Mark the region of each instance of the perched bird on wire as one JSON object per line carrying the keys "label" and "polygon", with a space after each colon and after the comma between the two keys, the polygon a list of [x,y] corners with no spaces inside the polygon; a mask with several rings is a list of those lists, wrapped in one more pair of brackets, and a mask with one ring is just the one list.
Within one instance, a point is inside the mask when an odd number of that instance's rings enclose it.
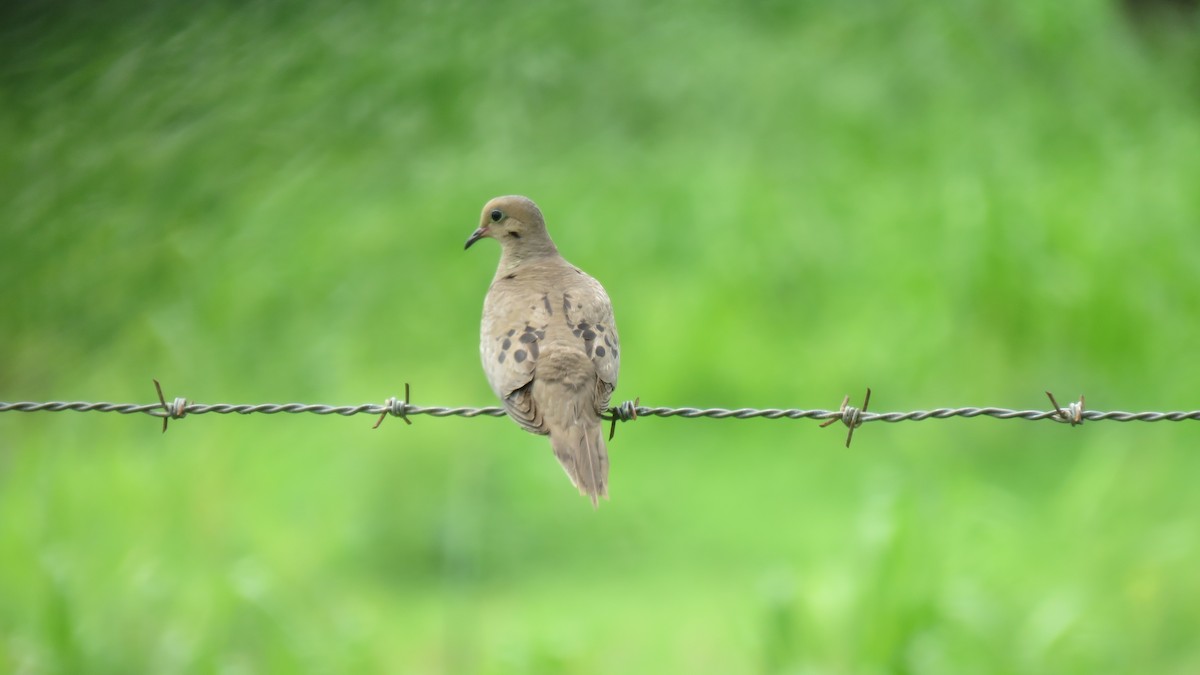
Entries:
{"label": "perched bird on wire", "polygon": [[549,436],[553,452],[575,487],[597,506],[599,497],[607,497],[609,463],[599,415],[606,410],[618,378],[620,347],[611,302],[600,283],[562,258],[549,235],[542,214],[534,202],[520,195],[494,198],[483,207],[479,226],[466,241],[465,249],[483,238],[495,238],[502,248],[498,268],[484,301],[480,348],[483,367],[491,388],[502,401],[509,416],[528,432]]}

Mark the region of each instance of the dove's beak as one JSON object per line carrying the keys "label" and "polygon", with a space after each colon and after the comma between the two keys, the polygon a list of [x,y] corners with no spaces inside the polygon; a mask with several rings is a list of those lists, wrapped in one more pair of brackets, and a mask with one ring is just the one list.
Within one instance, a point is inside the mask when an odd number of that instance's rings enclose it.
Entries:
{"label": "dove's beak", "polygon": [[472,234],[465,243],[464,250],[470,248],[474,243],[488,234],[488,229],[485,227],[480,227],[472,233]]}

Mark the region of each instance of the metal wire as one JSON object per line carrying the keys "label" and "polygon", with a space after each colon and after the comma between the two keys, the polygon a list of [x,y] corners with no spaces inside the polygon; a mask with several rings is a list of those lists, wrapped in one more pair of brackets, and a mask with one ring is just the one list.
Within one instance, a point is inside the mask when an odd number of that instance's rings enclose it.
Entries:
{"label": "metal wire", "polygon": [[[388,405],[368,404],[335,406],[320,404],[291,403],[283,404],[230,404],[226,403],[208,404],[189,403],[171,413],[165,412],[161,403],[142,404],[98,402],[0,402],[0,412],[112,412],[122,414],[142,413],[157,417],[180,418],[184,416],[212,413],[221,414],[250,414],[305,413],[348,416],[363,414],[374,415],[387,414],[391,411]],[[505,415],[503,407],[488,407],[478,408],[405,405],[406,415],[430,415],[436,417],[459,416],[463,417],[488,416],[501,416]]]}
{"label": "metal wire", "polygon": [[[996,407],[941,408],[903,412],[865,412],[871,395],[868,388],[862,408],[848,405],[847,396],[838,410],[813,409],[654,407],[641,406],[639,400],[628,401],[608,409],[604,419],[611,421],[614,430],[617,421],[631,421],[641,417],[667,417],[723,419],[808,419],[825,421],[822,427],[841,420],[848,429],[847,447],[856,428],[867,422],[896,422],[934,419],[990,417],[998,419],[1049,420],[1074,426],[1084,422],[1105,420],[1121,422],[1200,421],[1200,411],[1138,412],[1084,410],[1084,397],[1061,408],[1050,393],[1046,392],[1053,406],[1052,410],[1018,410]],[[338,406],[298,403],[274,404],[198,404],[179,397],[168,403],[156,379],[159,402],[146,404],[98,402],[0,402],[0,412],[105,412],[123,414],[143,414],[162,418],[165,432],[168,420],[203,414],[276,414],[283,413],[351,416],[362,414],[381,416],[375,427],[389,415],[396,416],[411,424],[409,417],[420,415],[436,417],[505,416],[504,407],[473,407],[418,406],[410,404],[410,388],[405,384],[405,399],[391,398],[381,405],[374,403]]]}
{"label": "metal wire", "polygon": [[[390,414],[389,405],[367,404],[337,406],[320,404],[289,403],[285,404],[205,404],[189,403],[176,416],[164,412],[160,403],[139,404],[129,403],[51,401],[47,402],[0,402],[0,412],[112,412],[122,414],[142,413],[157,417],[181,418],[186,415],[215,414],[252,414],[305,413],[348,416]],[[837,410],[815,409],[784,409],[664,407],[635,407],[637,417],[668,417],[726,419],[787,419],[840,420],[844,414]],[[1056,410],[1020,410],[992,407],[961,407],[910,411],[906,412],[862,413],[861,422],[885,422],[920,421],[931,419],[990,417],[999,419],[1052,420],[1062,422]],[[1200,411],[1136,412],[1087,410],[1082,413],[1082,421],[1105,420],[1123,422],[1200,421]],[[453,407],[404,405],[407,416],[426,415],[434,417],[503,417],[505,413],[503,407]],[[610,417],[618,409],[614,407],[609,409]]]}

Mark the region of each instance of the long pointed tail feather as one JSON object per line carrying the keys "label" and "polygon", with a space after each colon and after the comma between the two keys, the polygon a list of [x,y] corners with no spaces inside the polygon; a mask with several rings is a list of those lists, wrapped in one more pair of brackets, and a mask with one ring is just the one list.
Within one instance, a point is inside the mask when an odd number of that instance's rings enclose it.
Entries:
{"label": "long pointed tail feather", "polygon": [[599,497],[608,497],[607,485],[609,462],[602,436],[602,428],[598,419],[593,421],[584,419],[569,425],[564,429],[551,429],[551,443],[556,457],[573,484],[581,493],[590,497],[594,507],[598,506]]}

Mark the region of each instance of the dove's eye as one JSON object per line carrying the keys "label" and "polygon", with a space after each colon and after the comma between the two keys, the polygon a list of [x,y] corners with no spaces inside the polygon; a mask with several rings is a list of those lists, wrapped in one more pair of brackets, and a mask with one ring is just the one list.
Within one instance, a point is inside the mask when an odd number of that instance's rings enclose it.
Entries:
{"label": "dove's eye", "polygon": [[503,213],[499,210],[492,210],[489,215],[492,222],[499,222],[503,217]]}

